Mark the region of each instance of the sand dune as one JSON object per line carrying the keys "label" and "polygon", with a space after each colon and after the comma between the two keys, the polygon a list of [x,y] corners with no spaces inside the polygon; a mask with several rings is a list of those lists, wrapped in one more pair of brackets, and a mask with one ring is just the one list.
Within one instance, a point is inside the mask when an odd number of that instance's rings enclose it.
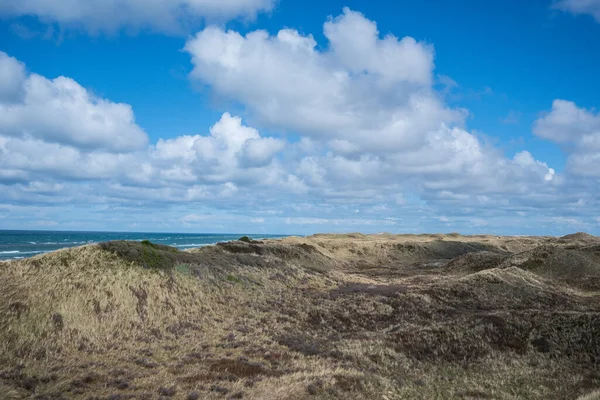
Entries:
{"label": "sand dune", "polygon": [[29,259],[0,264],[0,391],[6,399],[36,398],[43,399],[213,399],[236,398],[259,399],[568,399],[591,394],[600,384],[600,238],[580,233],[563,237],[515,237],[444,235],[320,235],[261,241],[236,241],[184,252],[150,243],[114,242],[59,251]]}

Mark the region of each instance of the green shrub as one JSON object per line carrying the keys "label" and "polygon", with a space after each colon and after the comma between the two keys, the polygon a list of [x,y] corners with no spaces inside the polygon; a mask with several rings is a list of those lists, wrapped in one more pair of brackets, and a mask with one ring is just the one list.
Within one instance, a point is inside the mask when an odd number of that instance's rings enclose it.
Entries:
{"label": "green shrub", "polygon": [[128,261],[134,262],[143,267],[149,269],[157,269],[164,270],[173,268],[178,264],[186,263],[187,260],[193,257],[192,255],[180,252],[175,248],[167,246],[155,244],[146,240],[141,242],[131,241],[117,241],[100,243],[99,246],[103,249],[119,256]]}
{"label": "green shrub", "polygon": [[175,267],[176,271],[182,274],[186,275],[190,275],[190,266],[187,264],[177,264]]}

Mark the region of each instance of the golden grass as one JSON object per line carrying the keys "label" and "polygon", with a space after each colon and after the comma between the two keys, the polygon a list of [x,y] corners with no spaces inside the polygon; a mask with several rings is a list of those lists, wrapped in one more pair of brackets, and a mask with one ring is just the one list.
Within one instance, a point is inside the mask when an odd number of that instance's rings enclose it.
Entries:
{"label": "golden grass", "polygon": [[[600,298],[595,294],[600,268],[593,238],[578,236],[571,239],[474,237],[431,235],[405,236],[352,234],[245,243],[237,242],[184,252],[123,242],[104,246],[92,245],[0,265],[0,398],[56,398],[79,399],[163,398],[332,399],[469,399],[553,399],[576,398],[600,387]],[[574,255],[588,261],[581,275],[568,266],[570,280],[561,280],[560,262]]]}
{"label": "golden grass", "polygon": [[600,390],[598,390],[586,395],[579,397],[578,400],[599,400],[600,398]]}

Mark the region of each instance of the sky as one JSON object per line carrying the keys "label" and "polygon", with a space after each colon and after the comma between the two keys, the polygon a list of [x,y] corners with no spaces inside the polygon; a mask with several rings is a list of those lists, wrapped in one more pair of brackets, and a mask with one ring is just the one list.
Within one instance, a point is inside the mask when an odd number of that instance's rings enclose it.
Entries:
{"label": "sky", "polygon": [[322,232],[411,233],[441,232],[562,235],[580,230],[600,235],[600,0],[507,0],[500,2],[426,0],[418,2],[247,0],[0,0],[0,229],[301,234]]}

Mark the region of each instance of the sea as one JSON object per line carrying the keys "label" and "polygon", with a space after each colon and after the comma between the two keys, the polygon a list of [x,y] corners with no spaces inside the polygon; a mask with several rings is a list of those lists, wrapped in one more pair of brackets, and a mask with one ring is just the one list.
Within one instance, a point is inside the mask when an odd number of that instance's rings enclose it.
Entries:
{"label": "sea", "polygon": [[218,234],[164,233],[138,233],[116,232],[78,232],[56,231],[20,231],[0,230],[0,261],[27,258],[65,248],[95,243],[118,240],[124,240],[137,241],[148,240],[154,243],[175,247],[182,250],[204,246],[238,239],[243,236],[247,236],[253,239],[282,238],[286,235],[244,234]]}

